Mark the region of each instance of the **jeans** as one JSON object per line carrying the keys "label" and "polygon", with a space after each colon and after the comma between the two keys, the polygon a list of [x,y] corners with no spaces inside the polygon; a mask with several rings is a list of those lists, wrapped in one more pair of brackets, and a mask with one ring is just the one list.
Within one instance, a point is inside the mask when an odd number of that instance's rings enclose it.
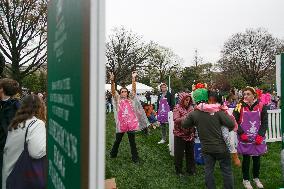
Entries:
{"label": "jeans", "polygon": [[[136,145],[135,140],[135,133],[133,132],[127,132],[128,137],[130,145],[132,157],[132,160],[137,160],[138,158],[138,154]],[[116,133],[116,139],[112,148],[111,153],[110,152],[111,157],[116,157],[118,153],[118,149],[124,134],[125,133]]]}
{"label": "jeans", "polygon": [[[247,155],[243,155],[242,169],[243,177],[244,180],[249,180],[250,178],[249,174],[250,170],[250,162],[251,156]],[[253,178],[259,178],[260,168],[260,156],[252,156],[253,164]]]}
{"label": "jeans", "polygon": [[232,171],[231,162],[231,158],[229,153],[214,153],[207,154],[209,153],[204,153],[203,156],[204,156],[205,164],[205,181],[207,189],[216,189],[214,175],[214,169],[216,161],[219,161],[220,166],[223,177],[223,188],[226,189],[232,189],[234,188],[234,184]]}
{"label": "jeans", "polygon": [[162,139],[166,141],[167,137],[167,124],[165,123],[161,123],[160,128],[161,126],[162,138]]}

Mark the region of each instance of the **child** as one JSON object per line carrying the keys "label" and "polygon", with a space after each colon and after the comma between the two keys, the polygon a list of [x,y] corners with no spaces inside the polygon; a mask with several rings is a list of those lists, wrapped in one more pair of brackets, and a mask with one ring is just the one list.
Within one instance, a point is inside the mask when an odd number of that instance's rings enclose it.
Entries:
{"label": "child", "polygon": [[228,111],[228,107],[224,105],[222,105],[222,97],[215,92],[211,91],[209,91],[208,94],[208,102],[209,104],[202,103],[197,106],[196,108],[201,111],[207,112],[211,114],[213,114],[216,112],[221,110],[222,111],[226,112],[226,114],[230,115],[231,119],[235,122],[235,126],[234,130],[230,132],[227,127],[222,126],[221,128],[223,137],[229,151],[232,155],[232,159],[234,164],[238,167],[242,166],[238,157],[237,151],[235,143],[235,132],[237,131],[238,125],[235,119]]}
{"label": "child", "polygon": [[157,114],[154,110],[154,105],[145,103],[143,104],[143,108],[145,112],[147,117],[150,124],[150,126],[151,126],[155,129],[156,129],[156,125],[158,125],[158,124],[156,116]]}

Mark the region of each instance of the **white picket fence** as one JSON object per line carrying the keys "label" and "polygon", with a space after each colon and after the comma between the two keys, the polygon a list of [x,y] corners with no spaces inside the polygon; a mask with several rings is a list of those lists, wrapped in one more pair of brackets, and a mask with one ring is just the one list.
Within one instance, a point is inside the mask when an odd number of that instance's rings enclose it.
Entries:
{"label": "white picket fence", "polygon": [[266,142],[272,142],[281,141],[281,109],[278,109],[274,110],[268,110],[268,129],[266,135]]}
{"label": "white picket fence", "polygon": [[[266,135],[266,142],[272,142],[281,141],[281,109],[278,109],[274,110],[268,110],[268,127]],[[168,114],[169,128],[169,150],[171,155],[173,156],[174,154],[174,137],[173,133],[174,125],[173,116],[173,112],[169,112]]]}
{"label": "white picket fence", "polygon": [[171,110],[168,114],[169,131],[169,147],[170,155],[173,156],[174,156],[174,137],[173,132],[174,128],[173,113]]}

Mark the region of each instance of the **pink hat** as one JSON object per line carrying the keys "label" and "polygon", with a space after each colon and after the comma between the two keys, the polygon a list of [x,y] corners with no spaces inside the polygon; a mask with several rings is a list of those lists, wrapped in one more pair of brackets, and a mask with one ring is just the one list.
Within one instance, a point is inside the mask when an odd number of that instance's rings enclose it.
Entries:
{"label": "pink hat", "polygon": [[190,97],[191,97],[190,93],[182,92],[180,93],[179,94],[179,103],[182,103],[183,102],[185,98]]}

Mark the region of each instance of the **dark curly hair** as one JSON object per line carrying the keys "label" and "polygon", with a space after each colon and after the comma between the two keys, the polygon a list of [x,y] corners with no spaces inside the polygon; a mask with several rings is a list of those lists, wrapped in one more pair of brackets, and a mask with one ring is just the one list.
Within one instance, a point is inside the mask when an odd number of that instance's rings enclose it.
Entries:
{"label": "dark curly hair", "polygon": [[223,104],[222,97],[220,94],[214,91],[208,91],[208,99],[211,97],[213,97],[217,103],[222,104]]}
{"label": "dark curly hair", "polygon": [[22,101],[22,103],[16,114],[11,123],[9,129],[10,130],[19,128],[19,124],[22,123],[25,125],[26,120],[30,119],[34,116],[43,121],[46,122],[46,108],[44,102],[36,95],[27,95]]}

